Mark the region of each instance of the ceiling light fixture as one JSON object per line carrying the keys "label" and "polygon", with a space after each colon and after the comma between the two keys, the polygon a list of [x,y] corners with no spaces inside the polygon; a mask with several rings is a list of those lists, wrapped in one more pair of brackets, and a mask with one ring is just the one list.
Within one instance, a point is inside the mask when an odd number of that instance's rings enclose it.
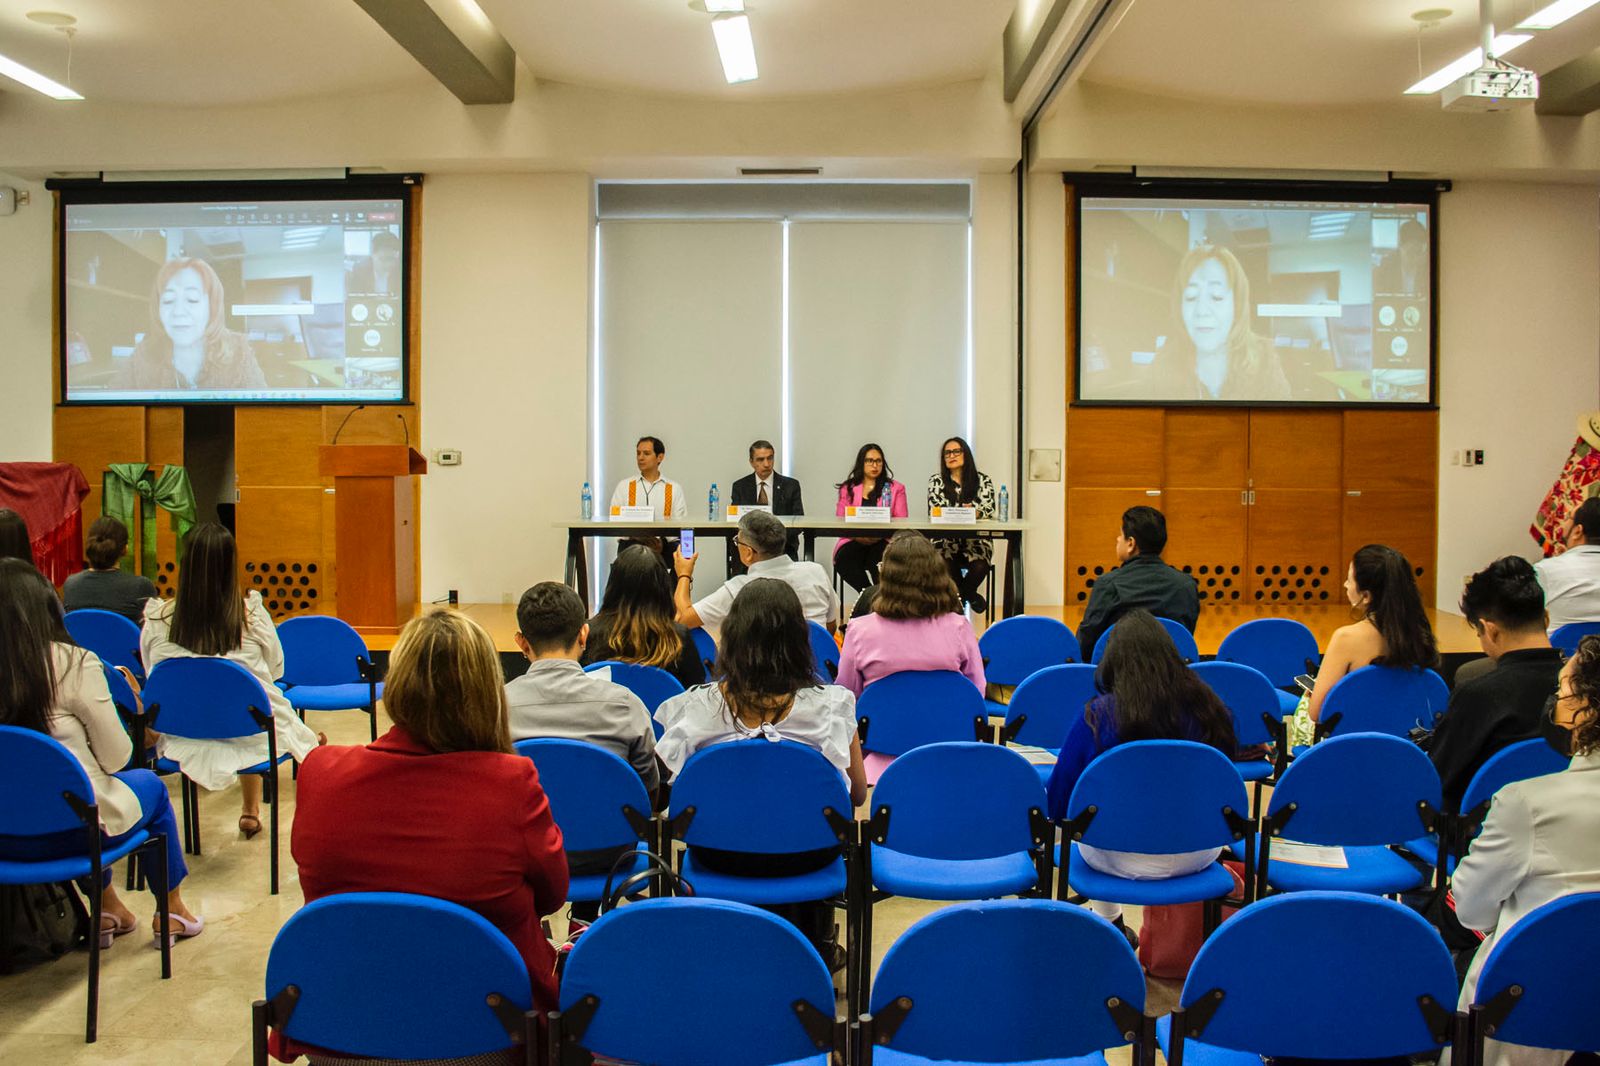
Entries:
{"label": "ceiling light fixture", "polygon": [[[1404,91],[1405,95],[1426,95],[1439,92],[1445,87],[1478,69],[1484,62],[1483,48],[1476,48],[1451,63],[1420,80]],[[1530,34],[1504,33],[1494,37],[1490,49],[1496,58],[1502,58],[1516,48],[1533,38]]]}
{"label": "ceiling light fixture", "polygon": [[85,99],[81,94],[6,56],[0,54],[0,75],[11,79],[54,99],[62,101],[79,101]]}
{"label": "ceiling light fixture", "polygon": [[1593,6],[1600,0],[1556,0],[1515,25],[1517,30],[1545,30],[1553,28]]}
{"label": "ceiling light fixture", "polygon": [[722,13],[713,18],[712,29],[727,82],[735,84],[757,79],[758,73],[752,35],[748,16],[744,14]]}
{"label": "ceiling light fixture", "polygon": [[[741,13],[745,11],[744,0],[703,0],[705,10],[710,13]],[[1591,3],[1598,0],[1590,0]]]}

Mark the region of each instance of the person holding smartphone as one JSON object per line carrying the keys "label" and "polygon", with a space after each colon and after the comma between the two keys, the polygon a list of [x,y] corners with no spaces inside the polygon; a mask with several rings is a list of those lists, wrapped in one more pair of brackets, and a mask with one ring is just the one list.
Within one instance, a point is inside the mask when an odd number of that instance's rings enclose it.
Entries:
{"label": "person holding smartphone", "polygon": [[688,627],[703,627],[716,639],[740,589],[755,578],[774,578],[794,588],[806,618],[834,632],[840,604],[827,571],[815,562],[797,562],[785,554],[787,532],[781,520],[766,512],[749,512],[742,516],[733,542],[747,573],[731,577],[716,592],[696,602],[692,598],[692,580],[697,557],[692,550],[692,530],[683,530],[684,540],[674,558],[675,574],[674,600],[678,622]]}

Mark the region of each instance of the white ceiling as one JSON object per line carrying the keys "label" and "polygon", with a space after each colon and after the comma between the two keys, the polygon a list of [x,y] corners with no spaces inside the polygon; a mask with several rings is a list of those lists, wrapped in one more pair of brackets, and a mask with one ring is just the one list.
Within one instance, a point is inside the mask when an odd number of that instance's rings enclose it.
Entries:
{"label": "white ceiling", "polygon": [[[1450,17],[1421,35],[1422,74],[1430,73],[1478,45],[1477,0],[1135,0],[1117,29],[1096,55],[1084,75],[1087,81],[1159,95],[1257,103],[1349,105],[1370,102],[1399,102],[1399,93],[1422,77],[1418,72],[1418,30],[1410,12],[1432,7],[1453,9]],[[1511,54],[1507,61],[1544,73],[1600,45],[1599,5],[1558,28],[1540,35]],[[1501,31],[1546,5],[1549,0],[1496,0],[1496,25]]]}

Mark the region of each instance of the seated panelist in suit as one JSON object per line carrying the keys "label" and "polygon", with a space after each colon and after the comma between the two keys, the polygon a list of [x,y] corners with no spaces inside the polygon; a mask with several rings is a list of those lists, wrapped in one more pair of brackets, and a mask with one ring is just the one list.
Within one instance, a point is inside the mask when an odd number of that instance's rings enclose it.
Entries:
{"label": "seated panelist in suit", "polygon": [[[804,514],[801,485],[797,480],[775,472],[775,450],[770,441],[762,439],[750,444],[748,457],[752,473],[732,482],[729,503],[734,506],[764,505],[772,507],[772,513],[778,516],[799,516]],[[728,574],[732,576],[745,573],[747,568],[741,562],[730,537],[728,544]],[[799,534],[790,533],[785,551],[792,558],[799,560]]]}

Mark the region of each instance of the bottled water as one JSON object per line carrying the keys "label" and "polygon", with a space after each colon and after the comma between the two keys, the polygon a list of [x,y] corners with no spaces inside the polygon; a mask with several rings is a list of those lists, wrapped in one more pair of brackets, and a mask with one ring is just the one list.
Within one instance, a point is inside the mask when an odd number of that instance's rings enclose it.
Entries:
{"label": "bottled water", "polygon": [[593,494],[589,482],[585,481],[582,486],[581,495],[581,515],[583,521],[592,521],[594,510]]}
{"label": "bottled water", "polygon": [[998,508],[998,515],[999,521],[1003,523],[1009,521],[1010,501],[1008,487],[1002,484],[999,495]]}
{"label": "bottled water", "polygon": [[718,488],[716,483],[712,483],[708,495],[708,520],[713,521],[717,520],[718,516],[719,495]]}

